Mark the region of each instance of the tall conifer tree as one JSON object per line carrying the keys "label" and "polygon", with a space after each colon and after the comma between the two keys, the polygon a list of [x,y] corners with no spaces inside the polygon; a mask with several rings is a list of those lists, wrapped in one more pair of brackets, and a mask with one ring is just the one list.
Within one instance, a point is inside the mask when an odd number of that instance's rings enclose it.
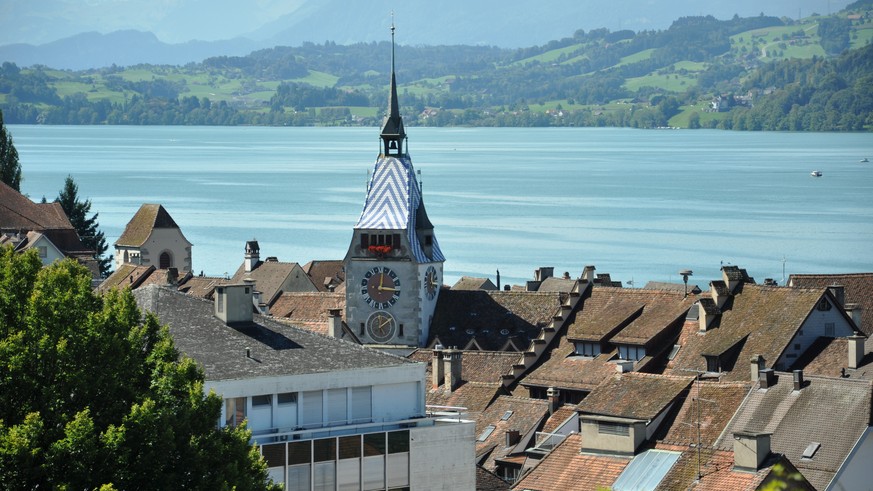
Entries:
{"label": "tall conifer tree", "polygon": [[110,272],[111,267],[110,263],[111,258],[106,255],[107,246],[103,232],[99,230],[99,225],[97,221],[98,213],[88,218],[91,207],[90,199],[81,201],[78,196],[78,186],[69,174],[65,180],[64,187],[60,192],[57,200],[61,205],[78,234],[81,241],[86,248],[95,251],[94,257],[98,262],[101,275],[105,278]]}
{"label": "tall conifer tree", "polygon": [[20,183],[22,178],[21,167],[20,168],[18,153],[14,146],[12,136],[8,133],[3,121],[2,109],[0,111],[0,180],[16,190],[20,192]]}

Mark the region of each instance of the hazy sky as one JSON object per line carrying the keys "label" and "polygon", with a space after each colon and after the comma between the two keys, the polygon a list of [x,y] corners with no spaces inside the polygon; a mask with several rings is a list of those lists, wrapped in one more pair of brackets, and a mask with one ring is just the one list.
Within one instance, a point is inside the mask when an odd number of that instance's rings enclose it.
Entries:
{"label": "hazy sky", "polygon": [[[816,12],[823,14],[843,8],[852,0],[541,0],[535,2],[520,0],[409,0],[402,2],[380,0],[0,0],[0,46],[15,43],[42,44],[83,32],[95,31],[105,33],[123,29],[133,29],[153,32],[162,42],[173,43],[195,40],[214,41],[244,36],[287,14],[296,13],[310,32],[327,33],[339,42],[371,41],[362,37],[359,24],[372,21],[374,14],[385,19],[391,9],[397,10],[399,19],[418,20],[430,32],[420,32],[423,42],[448,36],[447,42],[506,45],[496,33],[511,37],[510,30],[521,29],[542,42],[571,35],[575,29],[606,27],[610,29],[664,29],[676,18],[687,15],[713,14],[718,18],[728,18],[735,13],[745,17],[763,12],[768,15],[795,17]],[[469,33],[478,29],[467,26],[471,16],[475,17],[485,39],[458,35],[452,40],[451,23]],[[274,29],[295,24],[284,19],[273,24]],[[344,33],[357,39],[337,39]],[[339,34],[329,29],[338,26]],[[531,41],[528,35],[521,44]],[[321,43],[327,39],[310,39]]]}

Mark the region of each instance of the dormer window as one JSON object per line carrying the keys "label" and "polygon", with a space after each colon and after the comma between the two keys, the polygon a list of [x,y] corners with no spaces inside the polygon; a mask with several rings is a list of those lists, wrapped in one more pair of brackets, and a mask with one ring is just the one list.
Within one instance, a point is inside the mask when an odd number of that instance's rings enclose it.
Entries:
{"label": "dormer window", "polygon": [[599,343],[588,341],[575,343],[576,353],[577,355],[594,357],[601,354],[600,345]]}
{"label": "dormer window", "polygon": [[719,373],[721,371],[720,364],[720,360],[718,356],[704,355],[706,361],[707,367],[707,372],[715,373]]}

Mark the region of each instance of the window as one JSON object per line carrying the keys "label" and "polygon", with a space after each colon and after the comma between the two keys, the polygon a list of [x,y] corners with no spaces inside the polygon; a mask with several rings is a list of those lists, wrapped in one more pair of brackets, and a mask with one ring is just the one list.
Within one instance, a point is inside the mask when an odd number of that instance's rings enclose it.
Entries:
{"label": "window", "polygon": [[488,425],[483,431],[478,438],[477,441],[482,442],[486,441],[491,434],[492,434],[495,429],[495,425]]}
{"label": "window", "polygon": [[216,292],[217,292],[218,297],[217,304],[217,309],[220,314],[224,311],[224,300],[225,302],[224,295],[225,295],[224,288],[217,288]]}
{"label": "window", "polygon": [[336,438],[326,438],[313,441],[313,462],[322,462],[336,460],[336,456],[337,442]]}
{"label": "window", "polygon": [[501,418],[502,421],[506,421],[507,420],[512,416],[513,412],[512,410],[507,410]]}
{"label": "window", "polygon": [[389,454],[396,453],[409,452],[409,430],[402,430],[400,431],[395,431],[387,433],[388,452]]}
{"label": "window", "polygon": [[225,399],[225,426],[236,426],[242,423],[246,416],[246,397],[240,397],[238,398]]}
{"label": "window", "polygon": [[288,465],[309,464],[311,460],[311,441],[303,441],[301,442],[294,442],[288,443]]}
{"label": "window", "polygon": [[576,344],[576,354],[584,356],[590,356],[592,357],[600,355],[600,347],[599,343],[591,342],[581,342]]}
{"label": "window", "polygon": [[302,399],[300,411],[301,424],[305,427],[310,428],[323,425],[323,393],[320,389],[316,391],[308,391],[302,392]]}
{"label": "window", "polygon": [[366,434],[363,436],[364,446],[364,456],[375,456],[384,455],[386,450],[385,435],[384,433],[374,433],[372,434]]}
{"label": "window", "polygon": [[392,250],[400,249],[401,242],[401,238],[400,234],[363,234],[362,232],[360,245],[362,250],[380,246],[387,246]]}
{"label": "window", "polygon": [[828,311],[831,309],[831,305],[829,301],[825,298],[823,297],[818,303],[816,307],[818,311]]}
{"label": "window", "polygon": [[707,367],[707,372],[717,373],[720,372],[720,362],[719,357],[715,356],[705,356]]}
{"label": "window", "polygon": [[283,404],[297,404],[297,392],[288,392],[286,393],[282,393],[278,394],[277,399],[278,404],[282,405]]}
{"label": "window", "polygon": [[642,359],[645,355],[645,348],[641,346],[631,345],[619,345],[619,355],[621,359],[625,360],[638,361]]}
{"label": "window", "polygon": [[47,258],[47,246],[38,246],[39,256],[42,260]]}
{"label": "window", "polygon": [[620,436],[629,436],[629,426],[625,424],[610,422],[601,421],[597,423],[598,425],[598,434],[604,434]]}
{"label": "window", "polygon": [[801,348],[801,344],[799,343],[795,343],[794,345],[794,349],[796,350],[800,350]]}
{"label": "window", "polygon": [[252,396],[252,406],[268,406],[272,405],[272,395],[267,394],[267,395]]}
{"label": "window", "polygon": [[285,451],[287,446],[283,443],[280,444],[266,445],[261,446],[261,451],[264,458],[267,463],[268,467],[284,467],[286,456]]}
{"label": "window", "polygon": [[431,235],[426,235],[424,240],[425,246],[432,246],[433,244],[433,236]]}
{"label": "window", "polygon": [[361,457],[361,435],[353,435],[355,436],[340,437],[338,442],[339,456],[340,459],[344,459],[357,458]]}
{"label": "window", "polygon": [[835,323],[831,322],[827,322],[829,323],[825,323],[825,331],[824,335],[830,337],[835,337]]}
{"label": "window", "polygon": [[160,254],[159,259],[159,269],[167,269],[172,267],[172,258],[169,252],[165,251]]}
{"label": "window", "polygon": [[364,387],[353,387],[351,395],[351,415],[353,422],[369,422],[372,418],[372,391],[370,386],[366,386]]}

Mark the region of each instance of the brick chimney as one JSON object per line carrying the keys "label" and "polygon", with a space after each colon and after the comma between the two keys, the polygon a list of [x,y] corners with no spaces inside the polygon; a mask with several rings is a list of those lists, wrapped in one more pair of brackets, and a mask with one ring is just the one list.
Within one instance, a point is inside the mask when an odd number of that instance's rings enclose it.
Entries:
{"label": "brick chimney", "polygon": [[252,272],[256,267],[259,260],[259,245],[256,240],[246,241],[245,249],[244,262],[244,272]]}
{"label": "brick chimney", "polygon": [[520,434],[519,430],[515,429],[513,430],[506,430],[505,435],[505,447],[511,447],[517,444],[520,440]]}
{"label": "brick chimney", "polygon": [[462,350],[450,349],[443,352],[443,357],[445,376],[445,390],[451,392],[455,390],[462,380],[461,376],[462,372]]}
{"label": "brick chimney", "polygon": [[847,338],[848,344],[848,368],[855,369],[859,368],[865,355],[865,337],[859,334],[855,334]]}
{"label": "brick chimney", "polygon": [[770,453],[770,441],[771,433],[736,432],[734,435],[734,469],[737,470],[754,472],[760,469],[761,465]]}
{"label": "brick chimney", "polygon": [[228,325],[251,323],[253,320],[253,313],[252,286],[245,284],[230,284],[216,287],[214,299],[214,315],[223,321]]}
{"label": "brick chimney", "polygon": [[341,309],[328,309],[328,335],[331,337],[338,338],[342,338],[342,316]]}

